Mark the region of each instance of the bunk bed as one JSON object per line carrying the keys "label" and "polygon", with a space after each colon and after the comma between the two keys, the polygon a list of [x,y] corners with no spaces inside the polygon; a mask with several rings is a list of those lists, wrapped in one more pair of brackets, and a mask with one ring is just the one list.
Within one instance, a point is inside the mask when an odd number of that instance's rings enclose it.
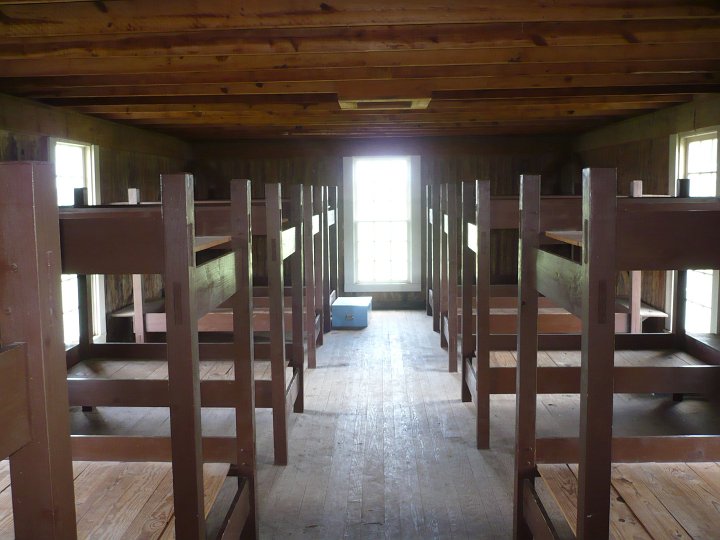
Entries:
{"label": "bunk bed", "polygon": [[[323,341],[323,274],[321,210],[324,193],[323,187],[314,191],[311,186],[290,186],[290,196],[284,203],[286,217],[283,218],[286,224],[297,227],[298,234],[302,229],[302,251],[298,250],[298,257],[302,257],[302,265],[298,268],[291,266],[290,282],[304,282],[304,299],[301,309],[299,299],[293,299],[293,287],[285,288],[285,311],[286,327],[291,328],[299,321],[304,320],[305,347],[308,368],[316,368],[316,351]],[[132,318],[135,340],[140,343],[150,339],[155,341],[162,336],[153,335],[165,333],[165,320],[164,305],[161,298],[146,300],[143,296],[143,275],[133,275],[133,304],[110,315],[115,318]],[[196,201],[197,230],[218,235],[226,233],[223,223],[230,220],[226,215],[230,206],[229,201]],[[232,310],[224,305],[204,316],[199,322],[200,333],[228,334],[232,329]],[[266,337],[269,330],[268,306],[269,302],[267,285],[254,287],[254,307],[253,327],[260,337]],[[129,202],[136,204],[139,198],[136,190],[132,188],[129,192]],[[260,243],[264,242],[263,236],[256,227],[255,234]],[[255,199],[252,204],[258,208],[265,203],[260,199]],[[300,343],[296,343],[294,350],[301,351]]]}
{"label": "bunk bed", "polygon": [[[720,525],[720,516],[714,503],[719,498],[717,464],[696,465],[692,463],[720,461],[720,437],[713,435],[641,436],[613,437],[613,393],[689,392],[714,395],[720,388],[720,353],[683,331],[683,287],[678,285],[675,316],[678,332],[661,336],[642,336],[646,341],[669,342],[669,346],[692,354],[706,364],[691,366],[618,366],[615,361],[614,286],[618,270],[677,270],[681,286],[686,269],[720,268],[720,253],[714,248],[720,241],[720,199],[646,198],[616,198],[616,174],[614,169],[584,169],[583,174],[583,230],[548,230],[543,224],[538,176],[522,176],[518,359],[514,501],[514,538],[557,538],[557,532],[535,483],[538,475],[555,498],[577,538],[659,538],[714,537]],[[537,393],[541,390],[537,330],[539,293],[551,297],[582,320],[582,363],[575,383],[580,395],[579,438],[538,438],[536,432]],[[540,248],[545,237],[578,244],[582,251],[578,263]]]}
{"label": "bunk bed", "polygon": [[[235,181],[232,185],[232,214],[237,217],[223,236],[196,236],[192,176],[182,174],[162,176],[163,206],[63,207],[59,217],[63,273],[77,274],[80,290],[87,287],[88,274],[163,274],[167,305],[173,306],[166,327],[167,343],[92,343],[89,310],[82,308],[80,344],[67,355],[71,362],[67,380],[70,406],[170,408],[170,436],[159,436],[150,425],[140,435],[126,431],[72,434],[72,457],[79,461],[170,462],[174,509],[162,527],[179,538],[199,538],[211,533],[221,538],[237,538],[244,529],[249,536],[257,536],[253,363],[251,254],[250,182]],[[207,353],[198,346],[198,319],[231,298],[234,316],[233,343],[218,345],[210,356],[225,368],[220,379],[201,378]],[[222,407],[230,410],[227,429],[222,436],[210,437],[202,433],[201,407]],[[220,530],[206,531],[206,518],[219,512],[223,516]],[[162,512],[165,502],[151,497],[149,512]],[[229,484],[231,491],[228,497],[218,498],[219,492]],[[214,504],[216,500],[226,504],[224,508]],[[163,469],[153,472],[158,478]]]}
{"label": "bunk bed", "polygon": [[[441,304],[441,346],[448,348],[449,371],[457,371],[458,343],[457,337],[462,327],[462,298],[458,285],[450,276],[461,278],[462,267],[473,262],[465,259],[471,256],[463,240],[467,222],[462,213],[463,204],[472,200],[474,193],[463,198],[455,183],[443,185],[441,205],[443,217],[443,225],[441,231],[441,278],[440,282]],[[513,343],[517,328],[517,287],[513,285],[492,285],[485,291],[489,296],[489,308],[490,312],[489,329],[490,334],[507,335],[499,340],[505,343]],[[638,271],[630,273],[629,280],[632,284],[630,299],[618,298],[615,307],[616,332],[621,333],[642,331],[642,321],[649,318],[663,318],[668,316],[664,312],[641,302],[641,275]],[[540,305],[539,333],[544,334],[577,334],[580,330],[580,322],[578,318],[548,298],[541,298]],[[518,197],[490,197],[489,192],[482,191],[488,200],[484,207],[489,216],[488,231],[518,229]],[[543,203],[548,209],[545,220],[552,220],[559,226],[563,227],[580,225],[580,198],[576,196],[543,196]],[[448,313],[457,313],[457,318],[450,317]],[[465,291],[473,295],[469,287],[465,287]],[[637,187],[642,185],[639,181],[632,184]],[[491,264],[489,257],[485,263]],[[514,349],[513,345],[505,349]]]}
{"label": "bunk bed", "polygon": [[[462,182],[461,210],[462,216],[460,230],[451,233],[462,237],[460,313],[457,323],[461,336],[462,387],[461,400],[475,402],[477,448],[489,448],[490,394],[513,394],[516,372],[516,359],[514,353],[516,342],[518,303],[516,285],[490,285],[491,246],[490,235],[493,229],[516,227],[519,219],[518,199],[510,197],[490,197],[490,186],[488,181]],[[541,354],[541,393],[577,392],[577,384],[571,382],[578,377],[579,355],[567,351],[580,351],[581,320],[547,296],[538,298],[538,331],[540,348],[544,351],[565,351],[561,360]],[[629,271],[629,281],[632,285],[629,299],[617,298],[614,311],[615,333],[642,332],[642,321],[650,317],[665,318],[665,313],[641,302],[641,271]],[[543,227],[550,229],[565,229],[579,226],[581,222],[581,198],[574,196],[542,196],[541,201]],[[630,349],[647,348],[647,339],[619,335],[620,348]],[[642,196],[641,181],[632,182],[632,196]],[[558,241],[549,236],[543,245],[551,245]],[[453,205],[449,203],[450,219],[454,219]],[[575,245],[567,251],[571,256]]]}

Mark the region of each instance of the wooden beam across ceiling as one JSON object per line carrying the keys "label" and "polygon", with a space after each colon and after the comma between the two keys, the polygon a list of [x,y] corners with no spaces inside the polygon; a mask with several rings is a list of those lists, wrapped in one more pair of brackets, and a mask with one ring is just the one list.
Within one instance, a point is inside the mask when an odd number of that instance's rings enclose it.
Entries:
{"label": "wooden beam across ceiling", "polygon": [[[720,4],[713,0],[653,1],[573,0],[441,1],[435,0],[311,2],[307,0],[281,1],[172,0],[40,1],[0,1],[0,92],[41,100],[49,104],[189,138],[246,136],[417,135],[510,133],[573,132],[693,99],[695,95],[720,92]],[[338,100],[431,100],[428,111],[340,111]]]}

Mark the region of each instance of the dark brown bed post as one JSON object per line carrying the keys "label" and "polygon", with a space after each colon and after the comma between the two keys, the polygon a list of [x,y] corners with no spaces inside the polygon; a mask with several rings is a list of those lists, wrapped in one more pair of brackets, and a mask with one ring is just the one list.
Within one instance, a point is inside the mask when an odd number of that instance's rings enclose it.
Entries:
{"label": "dark brown bed post", "polygon": [[432,260],[433,256],[432,251],[432,221],[430,217],[431,208],[432,186],[426,183],[424,194],[424,209],[423,224],[425,233],[424,237],[425,271],[425,277],[426,289],[425,293],[426,307],[426,314],[432,317],[432,300],[430,293],[432,286]]}
{"label": "dark brown bed post", "polygon": [[461,359],[461,401],[466,402],[472,401],[472,395],[467,385],[467,374],[468,368],[467,364],[474,352],[473,329],[473,298],[472,294],[476,255],[473,249],[469,248],[469,224],[475,223],[476,215],[476,182],[462,182],[462,189],[462,273],[461,286],[462,310],[461,347],[462,352]]}
{"label": "dark brown bed post", "polygon": [[476,305],[475,333],[476,369],[476,443],[478,449],[488,449],[490,444],[490,347],[489,343],[490,329],[490,225],[491,221],[490,200],[490,181],[485,181],[476,182],[476,192],[475,219],[477,227],[477,252],[475,261],[476,289],[475,299]]}
{"label": "dark brown bed post", "polygon": [[448,191],[448,184],[442,184],[440,187],[441,193],[439,210],[440,234],[440,279],[438,289],[432,292],[439,297],[439,323],[440,341],[441,347],[445,348],[448,344],[446,339],[444,318],[448,313],[448,299],[447,295],[448,279],[448,247],[447,234],[445,233],[444,218],[447,211]]}
{"label": "dark brown bed post", "polygon": [[280,183],[265,184],[267,255],[267,263],[270,325],[270,352],[273,420],[274,461],[275,465],[286,465],[288,460],[286,392],[287,385],[285,369],[285,339],[283,263],[281,230],[282,232],[282,219]]}
{"label": "dark brown bed post", "polygon": [[75,539],[76,523],[64,346],[63,340],[60,277],[61,273],[59,223],[54,171],[50,163],[13,162],[0,164],[0,184],[3,194],[0,204],[0,231],[27,231],[22,243],[10,234],[0,235],[0,256],[2,260],[0,280],[0,297],[4,313],[0,321],[0,334],[4,343],[26,342],[28,376],[32,382],[28,387],[32,441],[10,457],[15,536],[20,539],[48,538],[55,539]]}
{"label": "dark brown bed post", "polygon": [[257,485],[255,423],[254,352],[252,321],[253,306],[252,275],[251,185],[249,180],[232,180],[231,187],[232,244],[235,255],[235,272],[237,287],[233,303],[234,377],[237,399],[235,410],[237,449],[237,462],[239,483],[244,478],[249,484],[250,507],[247,521],[243,530],[243,538],[259,538],[259,526],[256,491]]}
{"label": "dark brown bed post", "polygon": [[[337,186],[328,186],[328,203],[334,210],[334,226],[330,228],[329,239],[329,247],[328,254],[329,262],[328,266],[329,270],[329,289],[339,296],[338,269],[338,248],[338,238],[340,223],[340,216],[338,204],[339,199]],[[332,330],[331,308],[328,297],[328,302],[325,321],[325,331],[328,332]]]}
{"label": "dark brown bed post", "polygon": [[205,534],[203,465],[201,437],[199,360],[196,295],[193,286],[195,265],[194,256],[194,204],[192,175],[187,174],[161,176],[164,237],[166,312],[173,315],[167,317],[167,356],[168,362],[173,484],[176,538],[180,539],[203,538]]}
{"label": "dark brown bed post", "polygon": [[[674,332],[680,349],[685,349],[685,340],[686,330],[685,326],[686,304],[687,270],[679,270],[677,273],[677,284],[675,294],[675,315],[673,323]],[[678,189],[677,198],[686,198],[690,197],[690,179],[678,179]]]}
{"label": "dark brown bed post", "polygon": [[[307,354],[308,368],[316,368],[315,311],[316,290],[315,257],[313,226],[313,199],[314,193],[313,186],[307,185],[293,186],[293,214],[296,207],[296,190],[302,190],[300,219],[294,221],[298,227],[302,222],[302,242],[303,246],[302,257],[302,264],[304,272],[305,309],[304,314],[304,330],[307,340]],[[295,324],[293,324],[293,342],[295,345]],[[294,272],[293,274],[293,293],[295,289]],[[296,307],[293,302],[293,314]]]}
{"label": "dark brown bed post", "polygon": [[516,390],[516,434],[514,484],[514,507],[513,538],[518,539],[531,539],[532,535],[525,519],[524,510],[524,494],[526,483],[534,486],[535,470],[536,408],[537,384],[537,331],[538,309],[537,272],[536,264],[539,234],[540,177],[535,175],[522,175],[520,181],[521,185],[520,204],[519,276],[518,295],[518,320]]}
{"label": "dark brown bed post", "polygon": [[616,266],[615,261],[615,238],[617,182],[615,169],[583,169],[583,186],[582,319],[583,323],[580,401],[580,446],[578,483],[577,538],[582,539],[609,538],[609,533],[612,423],[613,409],[614,318]]}
{"label": "dark brown bed post", "polygon": [[[143,284],[143,274],[132,274],[133,300],[133,330],[136,343],[145,343],[145,318],[144,307]],[[128,188],[128,204],[133,205],[139,205],[141,201],[140,190],[137,188]]]}
{"label": "dark brown bed post", "polygon": [[[81,274],[76,275],[77,282],[78,298],[79,332],[78,351],[80,359],[87,358],[89,353],[89,349],[92,342],[93,334],[93,323],[91,284],[87,275]],[[81,208],[88,206],[88,192],[87,188],[74,188],[74,207]]]}
{"label": "dark brown bed post", "polygon": [[434,331],[440,331],[441,321],[441,296],[440,292],[441,288],[441,270],[442,216],[440,211],[441,189],[441,185],[435,184],[431,187],[432,235],[432,279],[433,303],[432,307],[433,321],[433,327]]}
{"label": "dark brown bed post", "polygon": [[447,203],[448,225],[447,237],[448,249],[448,284],[447,288],[448,324],[448,372],[457,372],[458,366],[458,348],[457,340],[459,332],[458,325],[458,282],[460,275],[458,260],[458,219],[459,218],[457,184],[449,183],[447,189]]}
{"label": "dark brown bed post", "polygon": [[[332,289],[331,280],[331,275],[332,271],[330,265],[331,251],[331,243],[330,239],[331,231],[329,221],[330,193],[332,188],[328,186],[322,186],[325,203],[321,211],[322,219],[322,252],[321,250],[323,273],[322,285],[323,297],[322,307],[323,313],[323,323],[322,325],[323,333],[327,333],[332,329],[330,295]],[[335,215],[337,218],[337,211]]]}
{"label": "dark brown bed post", "polygon": [[313,189],[313,194],[312,215],[317,216],[319,229],[317,233],[313,232],[314,251],[313,260],[315,271],[315,299],[313,312],[315,317],[319,317],[319,333],[315,329],[315,321],[313,321],[313,333],[312,337],[316,346],[321,346],[324,341],[324,291],[325,275],[327,272],[327,268],[324,258],[324,239],[323,224],[328,215],[322,213],[327,211],[327,189],[323,186],[315,186]]}
{"label": "dark brown bed post", "polygon": [[[304,334],[305,322],[304,313],[313,311],[314,293],[307,297],[309,304],[305,307],[304,288],[304,269],[305,261],[304,256],[305,250],[303,232],[309,226],[304,223],[303,216],[304,208],[312,202],[303,200],[303,185],[291,185],[290,189],[291,211],[290,211],[295,233],[295,251],[289,258],[290,266],[292,314],[291,318],[292,332],[292,352],[291,363],[298,380],[298,396],[294,403],[293,411],[297,413],[302,413],[304,409],[304,370],[306,365],[305,340]],[[308,335],[308,357],[311,350],[314,356],[314,342]],[[314,275],[313,280],[309,280],[310,287],[314,287]],[[310,241],[308,248],[312,250],[312,241]],[[309,228],[312,229],[311,218]],[[312,263],[310,267],[312,272]]]}
{"label": "dark brown bed post", "polygon": [[[630,292],[629,297],[630,319],[630,333],[642,333],[642,321],[641,312],[642,300],[641,296],[642,288],[642,272],[639,270],[632,270],[630,273]],[[639,198],[643,196],[642,184],[642,180],[636,180],[631,182],[630,196],[634,198]]]}

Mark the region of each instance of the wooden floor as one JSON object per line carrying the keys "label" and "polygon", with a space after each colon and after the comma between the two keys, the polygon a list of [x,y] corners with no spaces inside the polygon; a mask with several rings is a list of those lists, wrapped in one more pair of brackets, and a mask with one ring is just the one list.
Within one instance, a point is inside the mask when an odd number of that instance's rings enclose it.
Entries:
{"label": "wooden floor", "polygon": [[[439,335],[433,332],[431,319],[420,312],[374,311],[368,328],[361,331],[333,331],[318,352],[318,368],[306,375],[306,413],[291,416],[290,463],[287,467],[273,467],[269,416],[259,416],[258,429],[261,520],[262,538],[306,537],[311,538],[511,538],[512,529],[512,463],[515,404],[514,395],[493,396],[491,424],[492,450],[478,451],[474,445],[474,412],[471,405],[460,402],[460,375],[447,373],[447,352],[439,347]],[[694,398],[675,403],[667,396],[618,395],[615,399],[617,435],[720,432],[720,405]],[[576,436],[580,403],[576,396],[554,395],[539,398],[538,417],[539,436]],[[617,365],[647,362],[657,365],[679,365],[696,362],[685,355],[642,351],[617,354]],[[539,362],[558,365],[576,364],[579,352],[542,354]],[[569,536],[570,530],[558,509],[553,515],[562,535]],[[514,360],[513,353],[501,353],[497,365],[507,365]]]}
{"label": "wooden floor", "polygon": [[[432,332],[432,320],[420,311],[374,311],[368,329],[331,332],[318,352],[318,369],[306,371],[305,414],[290,414],[289,466],[273,466],[272,413],[266,409],[257,409],[259,488],[262,538],[464,538],[495,539],[511,537],[515,396],[506,395],[491,396],[491,450],[479,451],[475,448],[473,405],[460,402],[460,376],[447,372],[447,352],[439,347],[439,334]],[[667,396],[620,395],[615,397],[615,434],[622,435],[690,433],[720,433],[720,405],[692,397],[676,404]],[[75,407],[71,416],[73,433],[160,435],[169,434],[168,409],[100,408],[90,413]],[[577,436],[579,401],[575,395],[542,396],[538,402],[538,436]],[[234,431],[232,412],[225,409],[207,409],[203,411],[203,432],[207,435],[226,435]],[[693,361],[681,355],[645,352],[619,354],[615,362],[635,362],[641,353],[659,364]],[[539,362],[572,363],[578,353],[543,353]],[[151,366],[131,363],[114,377],[146,372]],[[558,508],[552,516],[560,524],[562,535],[571,533]],[[513,353],[498,353],[495,362],[505,365],[514,361]],[[222,371],[218,362],[204,376]],[[546,489],[540,496],[551,497]]]}
{"label": "wooden floor", "polygon": [[[616,539],[682,539],[712,539],[720,536],[720,463],[663,464],[649,463],[645,464],[617,464],[613,466],[612,475],[611,510],[611,536]],[[570,526],[575,532],[577,509],[577,465],[540,465],[539,470],[545,483]]]}
{"label": "wooden floor", "polygon": [[[174,523],[171,464],[167,463],[138,463],[74,462],[74,468],[77,527],[78,539],[167,539],[174,538]],[[0,540],[13,539],[12,504],[8,461],[0,462]],[[210,510],[227,477],[229,465],[205,464],[204,472],[206,515]]]}

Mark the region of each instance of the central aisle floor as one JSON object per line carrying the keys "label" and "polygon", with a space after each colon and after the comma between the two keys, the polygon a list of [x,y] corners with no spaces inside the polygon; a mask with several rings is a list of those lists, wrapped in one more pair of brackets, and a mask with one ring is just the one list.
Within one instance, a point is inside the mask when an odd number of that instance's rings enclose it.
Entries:
{"label": "central aisle floor", "polygon": [[504,431],[495,451],[479,453],[472,444],[472,409],[459,401],[459,375],[447,373],[446,352],[439,347],[439,336],[432,331],[431,319],[420,311],[374,311],[369,328],[359,331],[333,331],[318,352],[318,368],[306,375],[306,413],[291,415],[290,456],[287,467],[273,467],[269,411],[258,411],[258,450],[262,537],[365,538],[508,538],[511,520],[511,424]]}
{"label": "central aisle floor", "polygon": [[[290,415],[290,460],[286,468],[272,465],[271,412],[258,409],[258,448],[262,538],[451,538],[496,539],[512,537],[512,479],[515,395],[492,396],[491,450],[478,451],[475,447],[473,406],[460,402],[460,375],[447,373],[447,352],[439,347],[439,335],[432,331],[431,318],[419,311],[374,311],[369,328],[358,331],[334,331],[325,337],[325,345],[318,350],[318,369],[306,372],[306,413]],[[716,405],[694,398],[676,404],[666,396],[615,396],[615,429],[617,434],[700,433],[713,423],[720,428]],[[579,404],[576,396],[543,396],[538,403],[538,429],[540,435],[570,435],[577,432]],[[556,521],[565,526],[561,517]]]}

